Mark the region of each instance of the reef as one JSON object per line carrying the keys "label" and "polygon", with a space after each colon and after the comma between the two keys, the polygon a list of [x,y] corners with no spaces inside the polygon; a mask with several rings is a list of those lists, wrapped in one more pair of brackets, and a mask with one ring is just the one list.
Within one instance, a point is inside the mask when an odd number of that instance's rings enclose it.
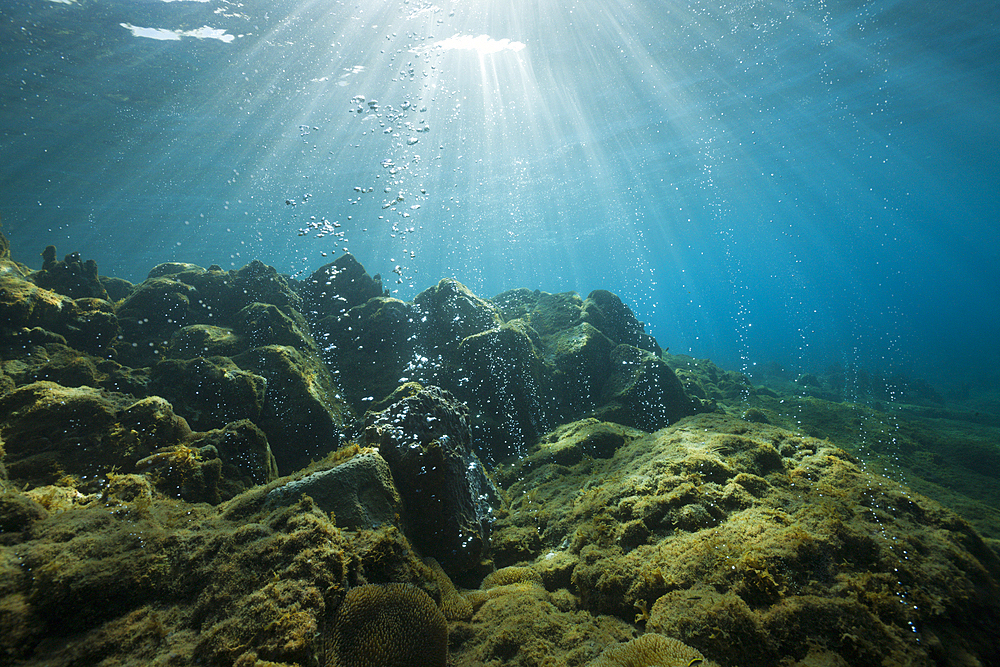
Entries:
{"label": "reef", "polygon": [[990,511],[965,517],[880,472],[885,457],[904,463],[910,481],[962,511],[974,506],[952,477],[930,479],[929,456],[947,457],[954,472],[1000,457],[986,432],[968,447],[939,429],[933,438],[921,423],[962,418],[921,381],[898,379],[917,400],[906,413],[886,414],[886,406],[836,403],[837,368],[818,375],[752,376],[665,351],[625,302],[610,292],[552,294],[520,288],[486,299],[448,278],[406,302],[391,297],[354,257],[346,254],[299,282],[258,261],[231,271],[179,262],[157,265],[139,284],[100,275],[95,262],[46,247],[38,271],[14,261],[0,233],[0,663],[14,665],[150,665],[301,666],[394,665],[762,667],[766,666],[1000,665],[1000,563]]}

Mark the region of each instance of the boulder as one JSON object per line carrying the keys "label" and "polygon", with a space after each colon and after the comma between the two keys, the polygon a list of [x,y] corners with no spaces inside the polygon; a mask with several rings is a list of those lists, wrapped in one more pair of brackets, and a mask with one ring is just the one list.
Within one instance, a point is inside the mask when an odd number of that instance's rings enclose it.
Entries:
{"label": "boulder", "polygon": [[389,466],[396,486],[403,500],[408,537],[424,556],[433,556],[448,572],[462,572],[477,566],[488,550],[494,507],[499,507],[499,495],[472,449],[468,410],[448,392],[437,387],[427,387],[395,403],[382,412],[366,414],[363,444],[376,447]]}
{"label": "boulder", "polygon": [[89,387],[69,388],[43,381],[25,385],[0,397],[0,435],[6,451],[6,467],[11,478],[35,486],[54,483],[68,475],[77,478],[77,488],[96,489],[104,475],[111,469],[133,470],[136,462],[159,448],[176,445],[191,439],[192,434],[185,420],[175,416],[168,401],[158,397],[150,397],[137,401],[132,397]]}
{"label": "boulder", "polygon": [[558,397],[548,393],[546,384],[551,371],[543,362],[533,338],[537,340],[537,333],[521,320],[515,320],[501,326],[469,336],[462,340],[457,353],[458,375],[466,380],[456,384],[455,390],[459,397],[469,402],[475,412],[475,431],[480,438],[481,450],[491,460],[504,460],[521,452],[525,444],[532,441],[550,428],[548,421],[562,412]]}
{"label": "boulder", "polygon": [[328,371],[318,357],[287,346],[272,345],[253,349],[234,357],[233,361],[241,368],[265,379],[268,385],[262,412],[257,422],[266,434],[281,473],[287,474],[303,467],[313,460],[318,460],[342,444],[345,424],[353,420],[353,413],[336,387]]}
{"label": "boulder", "polygon": [[380,275],[370,277],[353,255],[346,253],[334,261],[319,268],[301,285],[300,290],[305,299],[311,320],[318,321],[326,317],[339,317],[352,308],[363,304],[372,298],[388,296],[388,291],[383,289]]}
{"label": "boulder", "polygon": [[390,524],[399,525],[399,516],[403,510],[401,498],[394,485],[389,466],[377,451],[364,451],[334,467],[314,472],[276,487],[267,494],[265,507],[295,505],[307,494],[321,510],[328,513],[332,512],[339,528],[368,529]]}
{"label": "boulder", "polygon": [[454,279],[443,279],[437,285],[418,294],[413,301],[421,313],[421,348],[425,356],[432,358],[442,356],[446,361],[450,360],[460,343],[467,337],[499,326],[503,321],[500,311],[495,305],[476,296],[466,287]]}
{"label": "boulder", "polygon": [[82,260],[80,253],[76,252],[68,255],[61,261],[56,260],[56,248],[50,244],[43,252],[43,265],[41,270],[31,274],[28,279],[40,287],[51,290],[74,299],[93,298],[109,300],[109,296],[98,276],[98,267],[94,260]]}
{"label": "boulder", "polygon": [[304,350],[311,350],[315,346],[301,319],[290,316],[274,305],[255,302],[246,306],[237,313],[233,322],[235,332],[249,349],[269,345],[285,345]]}
{"label": "boulder", "polygon": [[168,358],[187,359],[195,357],[232,356],[247,349],[246,342],[230,328],[205,324],[196,324],[183,327],[172,334],[165,353]]}
{"label": "boulder", "polygon": [[652,352],[628,345],[619,345],[610,353],[611,373],[605,384],[594,416],[603,421],[609,421],[649,431],[656,431],[684,417],[704,411],[701,402],[688,396],[676,376],[667,364]]}
{"label": "boulder", "polygon": [[617,295],[605,290],[595,290],[589,294],[583,306],[583,319],[597,328],[615,343],[629,345],[650,351],[658,357],[663,351],[656,340],[644,331],[644,324],[637,319],[633,312]]}
{"label": "boulder", "polygon": [[[136,287],[121,303],[118,310],[123,338],[117,347],[122,359],[131,365],[152,365],[171,348],[174,335],[186,326],[203,325],[247,331],[262,341],[298,342],[308,336],[308,326],[301,314],[302,299],[291,288],[286,278],[277,273],[274,268],[255,260],[237,271],[226,271],[213,267],[208,270],[179,263],[161,265],[151,272],[151,277]],[[280,311],[294,326],[287,325],[284,318],[252,309],[240,316],[241,311],[255,303],[266,304]],[[281,335],[295,330],[291,337]],[[266,306],[263,311],[271,313]]]}
{"label": "boulder", "polygon": [[420,359],[415,353],[415,334],[418,328],[419,313],[414,306],[393,298],[378,296],[352,308],[338,317],[327,317],[316,326],[314,334],[322,350],[325,361],[336,375],[347,400],[356,411],[362,412],[374,402],[386,397],[419,368]]}
{"label": "boulder", "polygon": [[263,411],[267,381],[260,375],[243,370],[227,357],[197,357],[189,360],[170,359],[161,361],[152,367],[148,392],[165,397],[173,404],[176,413],[182,415],[194,429],[201,430],[220,428],[231,422],[247,419],[254,421],[260,420]]}
{"label": "boulder", "polygon": [[16,345],[16,339],[25,335],[23,330],[37,328],[45,330],[62,337],[73,346],[87,351],[102,352],[116,341],[119,331],[119,326],[112,304],[102,299],[88,298],[73,299],[36,285],[14,273],[0,273],[0,338]]}

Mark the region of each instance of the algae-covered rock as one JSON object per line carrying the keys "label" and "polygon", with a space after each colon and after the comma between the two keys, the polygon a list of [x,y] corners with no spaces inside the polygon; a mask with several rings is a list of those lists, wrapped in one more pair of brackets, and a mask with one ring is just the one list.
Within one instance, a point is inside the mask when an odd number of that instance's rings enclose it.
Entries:
{"label": "algae-covered rock", "polygon": [[593,325],[618,345],[628,345],[644,349],[659,357],[662,351],[656,340],[644,331],[644,324],[638,320],[632,310],[616,295],[605,290],[595,290],[589,294],[583,306],[583,319]]}
{"label": "algae-covered rock", "polygon": [[285,474],[299,469],[339,447],[343,439],[343,426],[354,417],[334,384],[327,369],[317,357],[286,346],[266,346],[245,352],[232,359],[239,367],[265,379],[267,388],[263,409],[257,423],[266,434],[280,471]]}
{"label": "algae-covered rock", "polygon": [[235,332],[244,340],[246,345],[251,348],[269,345],[283,345],[305,350],[311,349],[314,345],[312,338],[302,325],[275,305],[255,302],[246,306],[236,314],[234,322]]}
{"label": "algae-covered rock", "polygon": [[604,385],[600,399],[601,406],[594,413],[599,419],[615,422],[649,431],[654,431],[703,410],[701,403],[689,397],[669,366],[651,352],[628,345],[618,345],[610,355],[611,374]]}
{"label": "algae-covered rock", "polygon": [[437,285],[422,292],[415,297],[414,304],[420,309],[423,326],[422,334],[424,338],[422,348],[426,350],[425,355],[444,355],[448,359],[463,340],[469,336],[497,327],[503,322],[500,312],[493,304],[478,297],[458,281],[451,279],[443,279]]}
{"label": "algae-covered rock", "polygon": [[21,277],[11,273],[2,273],[0,277],[0,338],[13,343],[24,337],[25,330],[42,329],[62,337],[70,344],[80,349],[93,352],[102,352],[115,341],[119,333],[119,324],[112,305],[103,299],[83,298],[75,300],[38,286]]}
{"label": "algae-covered rock", "polygon": [[318,321],[327,317],[339,317],[351,308],[364,304],[370,299],[389,295],[388,291],[383,289],[380,275],[370,277],[355,257],[348,252],[334,261],[321,267],[311,274],[302,284],[300,290],[305,299],[311,320]]}
{"label": "algae-covered rock", "polygon": [[184,420],[175,416],[169,404],[161,398],[152,397],[136,401],[133,397],[88,387],[69,388],[43,381],[23,386],[0,397],[0,433],[6,452],[6,464],[10,477],[34,486],[53,483],[67,476],[74,476],[83,487],[98,484],[102,476],[113,468],[131,469],[136,462],[157,448],[176,444],[190,438],[191,432]]}
{"label": "algae-covered rock", "polygon": [[415,352],[419,312],[413,305],[393,298],[376,296],[336,317],[327,317],[316,324],[315,335],[322,349],[325,361],[336,374],[346,399],[356,411],[362,412],[374,402],[385,398],[400,384],[410,379],[419,360]]}
{"label": "algae-covered rock", "polygon": [[[254,340],[296,342],[307,339],[308,326],[301,314],[302,300],[289,284],[274,268],[255,260],[237,271],[223,271],[213,267],[209,270],[175,263],[158,267],[122,301],[117,310],[124,339],[116,346],[122,359],[133,365],[149,365],[156,362],[169,349],[184,346],[184,340],[173,342],[173,336],[186,327],[201,325],[231,329],[253,334]],[[265,304],[262,313],[251,309],[241,317],[239,312],[255,303]],[[270,306],[281,312],[267,315]]]}
{"label": "algae-covered rock", "polygon": [[179,359],[190,359],[196,357],[214,357],[218,356],[229,357],[247,349],[247,344],[230,328],[204,324],[196,324],[183,327],[173,333],[164,353],[168,358]]}
{"label": "algae-covered rock", "polygon": [[644,623],[646,630],[673,637],[720,664],[763,667],[818,651],[835,664],[934,663],[937,653],[927,644],[913,641],[914,629],[988,665],[1000,658],[990,639],[1000,628],[1000,559],[961,518],[896,483],[861,469],[849,454],[824,442],[770,426],[715,414],[685,419],[667,429],[625,441],[610,459],[585,459],[571,466],[541,465],[524,474],[510,489],[511,509],[497,524],[495,560],[502,566],[514,559],[542,568],[549,562],[565,562],[582,608]]}
{"label": "algae-covered rock", "polygon": [[31,274],[28,278],[37,285],[74,299],[87,298],[95,298],[109,301],[109,296],[98,276],[98,267],[94,260],[83,260],[79,252],[69,254],[61,261],[56,260],[56,248],[50,245],[46,247],[43,253],[43,265],[41,270]]}
{"label": "algae-covered rock", "polygon": [[315,471],[276,487],[267,494],[267,506],[287,505],[296,503],[307,494],[319,508],[334,515],[338,526],[349,528],[371,528],[386,524],[399,524],[399,515],[403,510],[401,497],[395,487],[389,466],[377,451],[367,451],[358,454],[334,467]]}
{"label": "algae-covered rock", "polygon": [[484,454],[493,459],[504,459],[520,451],[522,443],[532,441],[548,428],[551,417],[560,412],[558,406],[547,405],[555,400],[546,390],[547,373],[537,347],[532,340],[533,331],[521,322],[516,320],[492,329],[471,335],[462,340],[456,356],[460,374],[467,379],[455,390],[459,396],[474,405],[477,412],[477,426],[484,440]]}
{"label": "algae-covered rock", "polygon": [[435,557],[448,572],[460,572],[476,566],[488,550],[494,506],[499,506],[499,497],[470,445],[471,435],[466,407],[454,400],[449,393],[436,387],[428,387],[392,405],[382,412],[366,414],[364,441],[368,446],[377,446],[381,455],[388,463],[406,510],[405,517],[408,535],[425,555]]}
{"label": "algae-covered rock", "polygon": [[267,382],[261,375],[243,370],[227,357],[196,357],[192,359],[180,360],[170,359],[161,361],[152,368],[148,389],[150,393],[165,397],[171,402],[176,413],[184,417],[192,427],[198,430],[206,430],[223,427],[228,423],[246,419],[259,422],[264,408]]}
{"label": "algae-covered rock", "polygon": [[222,461],[220,488],[220,497],[225,501],[254,486],[269,483],[278,477],[277,466],[264,432],[249,420],[240,420],[227,424],[223,429],[214,429],[202,434],[190,443],[193,448],[213,448]]}

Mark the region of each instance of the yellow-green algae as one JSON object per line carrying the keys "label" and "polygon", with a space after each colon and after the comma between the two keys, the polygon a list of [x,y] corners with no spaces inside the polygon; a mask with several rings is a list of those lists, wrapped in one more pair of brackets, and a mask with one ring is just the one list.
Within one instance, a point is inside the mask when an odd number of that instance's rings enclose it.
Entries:
{"label": "yellow-green algae", "polygon": [[[494,559],[500,570],[478,589],[457,589],[434,561],[422,561],[396,527],[347,531],[305,498],[294,506],[266,509],[264,497],[278,482],[252,489],[216,507],[164,498],[142,475],[113,475],[104,494],[80,497],[35,488],[29,496],[5,487],[5,508],[17,497],[32,510],[0,537],[0,649],[7,662],[26,665],[117,664],[328,665],[325,633],[347,589],[366,583],[406,582],[421,587],[444,611],[449,624],[450,666],[577,666],[596,661],[604,651],[649,631],[671,638],[705,655],[707,665],[912,665],[989,663],[990,625],[998,619],[1000,562],[970,526],[957,515],[889,480],[865,472],[849,454],[821,440],[719,414],[692,417],[652,435],[629,429],[620,448],[603,460],[584,454],[572,466],[551,462],[551,441],[527,456],[523,474],[508,490],[512,506],[496,527]],[[582,443],[588,430],[606,434],[610,426],[589,419],[561,432]],[[358,451],[355,446],[319,465],[335,465]]]}

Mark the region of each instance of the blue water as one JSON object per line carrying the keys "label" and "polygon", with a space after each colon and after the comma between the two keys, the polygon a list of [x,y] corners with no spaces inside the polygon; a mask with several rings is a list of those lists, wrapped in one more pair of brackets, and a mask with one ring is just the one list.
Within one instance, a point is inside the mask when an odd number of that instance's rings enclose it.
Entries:
{"label": "blue water", "polygon": [[0,217],[16,258],[38,269],[45,244],[97,260],[102,273],[140,282],[153,265],[170,259],[234,269],[257,257],[292,275],[306,274],[348,249],[405,300],[444,277],[456,277],[484,297],[518,286],[549,291],[608,289],[622,295],[664,347],[746,370],[765,360],[820,370],[828,364],[903,370],[942,384],[997,382],[1000,332],[1000,130],[1000,9],[995,2],[714,2],[514,0],[356,2],[306,1],[4,0],[0,8]]}

